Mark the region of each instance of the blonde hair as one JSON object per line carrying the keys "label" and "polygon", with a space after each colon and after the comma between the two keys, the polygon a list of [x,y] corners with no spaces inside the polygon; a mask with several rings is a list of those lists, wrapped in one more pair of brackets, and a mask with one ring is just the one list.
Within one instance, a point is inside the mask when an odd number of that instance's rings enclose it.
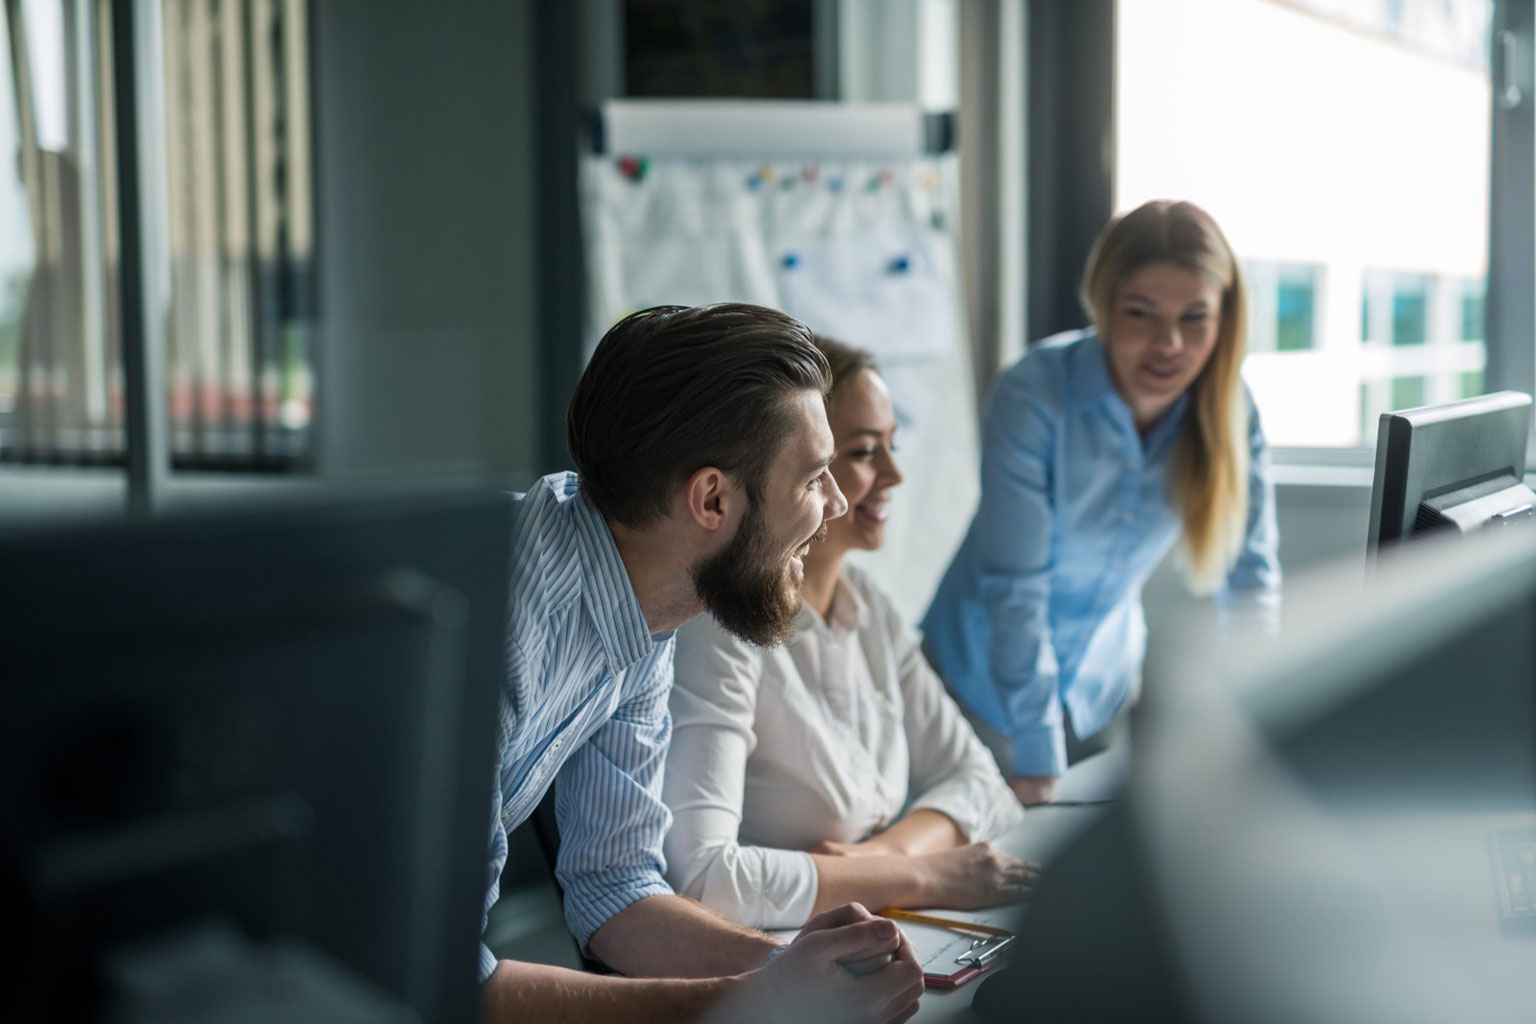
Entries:
{"label": "blonde hair", "polygon": [[1222,289],[1218,336],[1208,363],[1191,386],[1190,409],[1169,464],[1169,496],[1181,515],[1186,571],[1192,587],[1201,594],[1215,590],[1235,560],[1244,536],[1248,509],[1248,410],[1240,375],[1245,346],[1245,292],[1237,261],[1221,230],[1207,212],[1188,202],[1156,199],[1111,222],[1096,240],[1085,269],[1079,300],[1105,340],[1114,293],[1127,278],[1150,264],[1171,264],[1214,283]]}

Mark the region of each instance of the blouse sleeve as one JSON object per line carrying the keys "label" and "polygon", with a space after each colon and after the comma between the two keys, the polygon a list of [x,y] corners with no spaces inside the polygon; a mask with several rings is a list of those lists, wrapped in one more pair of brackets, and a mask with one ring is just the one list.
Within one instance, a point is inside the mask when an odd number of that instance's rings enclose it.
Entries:
{"label": "blouse sleeve", "polygon": [[898,655],[896,662],[904,704],[903,724],[910,756],[909,810],[934,809],[952,818],[969,843],[995,839],[1022,820],[1023,812],[1004,779],[993,756],[978,737],[921,652],[917,638],[905,628],[894,608],[882,607],[887,633]]}
{"label": "blouse sleeve", "polygon": [[1002,708],[1013,749],[1012,775],[1061,775],[1067,767],[1057,658],[1050,624],[1051,578],[1054,569],[1051,546],[1054,510],[1051,496],[1056,427],[1044,393],[1048,385],[1028,361],[1019,371],[1003,377],[993,395],[983,424],[981,490],[976,523],[981,594],[989,621],[988,668]]}
{"label": "blouse sleeve", "polygon": [[818,881],[814,863],[807,852],[747,846],[738,844],[747,761],[756,745],[754,725],[761,674],[761,654],[723,631],[705,615],[677,632],[675,682],[670,701],[674,730],[663,782],[663,799],[673,812],[673,824],[665,839],[666,875],[675,890],[746,926],[766,929],[799,927],[808,920],[815,903]]}
{"label": "blouse sleeve", "polygon": [[1278,555],[1279,538],[1270,454],[1256,407],[1249,395],[1248,402],[1250,410],[1248,511],[1244,540],[1223,587],[1217,595],[1224,621],[1251,622],[1270,632],[1277,630],[1280,610],[1281,570]]}

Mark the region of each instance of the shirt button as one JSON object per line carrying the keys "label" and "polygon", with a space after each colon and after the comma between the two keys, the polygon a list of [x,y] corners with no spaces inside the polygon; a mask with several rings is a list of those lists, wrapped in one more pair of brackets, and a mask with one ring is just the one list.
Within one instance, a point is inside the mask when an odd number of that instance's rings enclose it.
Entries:
{"label": "shirt button", "polygon": [[563,739],[557,739],[552,742],[551,749],[556,750],[560,749],[563,744]]}
{"label": "shirt button", "polygon": [[1127,461],[1126,466],[1127,470],[1135,472],[1138,468],[1138,464],[1134,461]]}
{"label": "shirt button", "polygon": [[1135,518],[1135,513],[1128,509],[1123,512],[1122,518],[1127,522],[1132,522]]}

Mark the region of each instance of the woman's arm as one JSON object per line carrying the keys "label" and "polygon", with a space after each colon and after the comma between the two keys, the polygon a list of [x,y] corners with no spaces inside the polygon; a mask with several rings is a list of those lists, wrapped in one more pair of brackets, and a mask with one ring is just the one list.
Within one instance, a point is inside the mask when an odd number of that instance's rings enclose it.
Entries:
{"label": "woman's arm", "polygon": [[850,856],[930,853],[954,848],[970,842],[996,839],[1024,817],[1001,775],[994,758],[975,733],[926,660],[915,637],[905,627],[895,609],[876,591],[869,587],[867,599],[877,608],[879,639],[890,647],[902,696],[903,728],[909,754],[908,813],[884,830],[857,844],[825,843],[811,852]]}
{"label": "woman's arm", "polygon": [[1053,566],[1051,549],[1054,509],[1051,497],[1057,429],[1049,404],[1048,383],[1027,363],[1003,377],[988,406],[982,441],[981,495],[976,518],[980,588],[989,621],[988,668],[1006,719],[1006,733],[1012,742],[1013,764],[1003,773],[1011,777],[1058,777],[1067,767],[1057,662],[1050,631],[1049,609]]}
{"label": "woman's arm", "polygon": [[886,829],[856,843],[823,842],[812,848],[811,853],[839,856],[873,856],[912,855],[942,851],[964,845],[967,841],[967,835],[949,815],[930,808],[917,808],[908,812]]}
{"label": "woman's arm", "polygon": [[816,914],[853,901],[875,908],[923,906],[980,907],[1017,899],[1032,880],[1035,867],[982,843],[914,856],[846,857],[739,844],[746,761],[758,742],[754,730],[760,668],[755,651],[727,637],[713,636],[700,643],[701,633],[719,630],[711,624],[680,630],[672,705],[674,732],[663,785],[664,798],[674,813],[674,823],[666,838],[667,875],[677,890],[735,921],[758,929],[799,927]]}
{"label": "woman's arm", "polygon": [[1237,618],[1254,620],[1271,632],[1278,627],[1281,575],[1278,553],[1279,538],[1270,454],[1256,407],[1248,395],[1247,400],[1250,412],[1248,507],[1244,541],[1218,598],[1225,619]]}
{"label": "woman's arm", "polygon": [[762,667],[761,653],[725,633],[710,620],[701,617],[678,631],[671,709],[673,730],[663,781],[663,798],[674,818],[664,842],[667,879],[677,891],[742,924],[759,928],[797,928],[811,917],[817,889],[816,872],[808,853],[739,845],[747,761],[756,745],[755,722]]}
{"label": "woman's arm", "polygon": [[[995,759],[976,734],[927,661],[915,637],[906,631],[893,607],[885,618],[891,645],[902,653],[897,663],[904,708],[903,724],[910,757],[909,814],[894,828],[919,815],[938,815],[946,818],[956,835],[949,845],[997,839],[1023,819],[1023,813],[1004,780]],[[939,832],[936,825],[927,834]]]}

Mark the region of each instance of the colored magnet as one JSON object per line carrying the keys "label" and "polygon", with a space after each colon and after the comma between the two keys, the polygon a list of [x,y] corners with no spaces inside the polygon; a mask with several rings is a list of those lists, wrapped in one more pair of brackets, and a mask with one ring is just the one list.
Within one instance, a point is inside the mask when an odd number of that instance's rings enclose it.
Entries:
{"label": "colored magnet", "polygon": [[906,274],[911,268],[911,259],[907,256],[903,255],[892,260],[888,268],[891,273],[896,274]]}
{"label": "colored magnet", "polygon": [[815,165],[806,165],[802,171],[803,180],[808,184],[813,184],[818,180],[820,175],[819,168]]}
{"label": "colored magnet", "polygon": [[796,268],[800,263],[800,258],[798,254],[793,252],[788,252],[781,259],[781,265],[783,269],[788,270]]}
{"label": "colored magnet", "polygon": [[754,191],[758,191],[762,184],[762,180],[759,175],[753,174],[747,178],[746,183],[749,190]]}
{"label": "colored magnet", "polygon": [[841,176],[832,176],[827,179],[827,186],[830,191],[836,193],[842,191],[844,182]]}
{"label": "colored magnet", "polygon": [[758,171],[759,177],[765,182],[772,182],[777,177],[777,173],[774,167],[769,164],[764,164]]}
{"label": "colored magnet", "polygon": [[882,168],[879,173],[879,180],[882,185],[889,185],[893,183],[895,177],[893,172],[887,168]]}
{"label": "colored magnet", "polygon": [[619,170],[626,178],[637,183],[643,180],[649,170],[649,162],[647,158],[631,156],[623,156],[617,159],[617,166]]}

